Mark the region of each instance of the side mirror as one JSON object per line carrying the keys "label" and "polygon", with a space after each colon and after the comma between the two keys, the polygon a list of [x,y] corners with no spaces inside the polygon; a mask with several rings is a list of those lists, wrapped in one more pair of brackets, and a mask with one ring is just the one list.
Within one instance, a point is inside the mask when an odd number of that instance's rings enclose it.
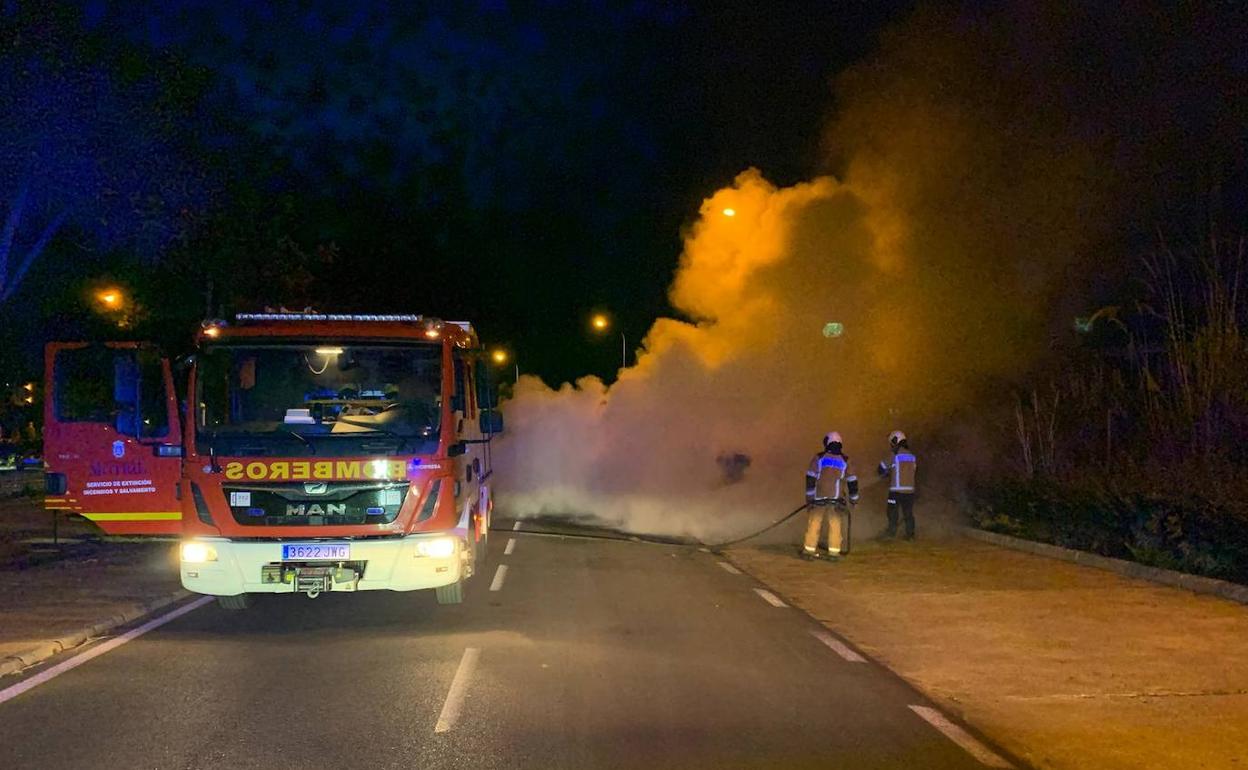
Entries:
{"label": "side mirror", "polygon": [[497,391],[493,382],[490,368],[484,360],[477,360],[476,365],[476,375],[475,379],[477,392],[477,401],[481,406],[483,410],[489,410],[495,408],[498,403]]}
{"label": "side mirror", "polygon": [[504,423],[503,416],[498,409],[490,409],[481,411],[479,418],[480,431],[485,434],[498,434],[504,432]]}
{"label": "side mirror", "polygon": [[465,454],[467,450],[467,445],[463,442],[457,442],[449,446],[447,452],[448,457],[456,457]]}

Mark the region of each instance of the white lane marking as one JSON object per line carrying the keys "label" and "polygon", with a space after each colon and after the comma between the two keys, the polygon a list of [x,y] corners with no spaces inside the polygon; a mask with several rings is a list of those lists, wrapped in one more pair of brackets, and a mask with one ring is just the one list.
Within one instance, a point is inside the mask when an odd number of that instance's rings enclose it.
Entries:
{"label": "white lane marking", "polygon": [[94,647],[25,680],[0,691],[0,703],[3,703],[54,678],[145,634],[212,601],[215,597],[205,596],[151,620],[121,635]]}
{"label": "white lane marking", "polygon": [[930,707],[918,705],[909,705],[910,709],[981,763],[989,767],[1004,768],[1013,768],[1009,762],[991,750],[960,727],[950,721],[939,711]]}
{"label": "white lane marking", "polygon": [[757,594],[774,607],[787,607],[787,605],[778,597],[769,591],[759,588],[755,588],[754,590]]}
{"label": "white lane marking", "polygon": [[508,569],[508,565],[499,565],[489,589],[492,593],[501,590]]}
{"label": "white lane marking", "polygon": [[718,562],[719,566],[729,573],[735,575],[740,575],[741,573],[737,568],[728,562],[722,561]]}
{"label": "white lane marking", "polygon": [[510,555],[513,553],[516,543],[515,538],[509,538],[505,548],[504,555]]}
{"label": "white lane marking", "polygon": [[847,661],[855,663],[865,663],[866,659],[827,632],[822,630],[816,630],[811,632],[814,637],[831,649]]}
{"label": "white lane marking", "polygon": [[444,733],[450,731],[460,716],[466,692],[480,656],[480,649],[475,647],[469,647],[465,650],[452,682],[442,709],[434,729],[434,733]]}
{"label": "white lane marking", "polygon": [[519,531],[521,525],[521,521],[520,520],[516,520],[513,525],[512,530],[515,531]]}

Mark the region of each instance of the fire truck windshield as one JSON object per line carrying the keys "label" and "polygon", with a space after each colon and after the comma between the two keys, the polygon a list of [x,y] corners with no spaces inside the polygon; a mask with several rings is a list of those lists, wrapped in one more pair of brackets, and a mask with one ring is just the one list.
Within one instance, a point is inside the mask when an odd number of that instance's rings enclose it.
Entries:
{"label": "fire truck windshield", "polygon": [[330,343],[321,341],[305,344],[246,345],[219,345],[204,350],[197,360],[197,451],[235,456],[280,455],[313,455],[341,456],[365,453],[430,453],[436,448],[441,412],[441,348],[431,344],[401,345]]}

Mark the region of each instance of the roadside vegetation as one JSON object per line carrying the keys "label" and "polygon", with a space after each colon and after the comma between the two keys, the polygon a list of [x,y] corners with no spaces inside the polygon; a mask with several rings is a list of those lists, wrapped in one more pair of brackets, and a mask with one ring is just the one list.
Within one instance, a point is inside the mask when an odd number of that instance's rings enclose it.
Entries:
{"label": "roadside vegetation", "polygon": [[1057,353],[1014,397],[1012,420],[1004,421],[999,435],[1001,463],[971,485],[972,522],[980,528],[1172,569],[1248,583],[1248,399],[1248,339],[1246,333],[1245,239],[1213,238],[1181,249],[1162,243],[1139,264],[1129,300],[1076,321],[1082,341],[1075,348]]}

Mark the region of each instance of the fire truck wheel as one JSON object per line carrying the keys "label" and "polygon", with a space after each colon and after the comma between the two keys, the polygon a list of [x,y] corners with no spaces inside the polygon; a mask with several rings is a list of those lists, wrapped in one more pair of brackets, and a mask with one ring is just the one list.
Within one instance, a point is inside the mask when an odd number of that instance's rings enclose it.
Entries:
{"label": "fire truck wheel", "polygon": [[452,584],[435,588],[436,597],[438,603],[443,605],[452,604],[460,604],[463,600],[463,581],[461,580]]}
{"label": "fire truck wheel", "polygon": [[234,596],[217,596],[217,603],[222,609],[234,611],[248,609],[251,605],[251,597],[246,593]]}

